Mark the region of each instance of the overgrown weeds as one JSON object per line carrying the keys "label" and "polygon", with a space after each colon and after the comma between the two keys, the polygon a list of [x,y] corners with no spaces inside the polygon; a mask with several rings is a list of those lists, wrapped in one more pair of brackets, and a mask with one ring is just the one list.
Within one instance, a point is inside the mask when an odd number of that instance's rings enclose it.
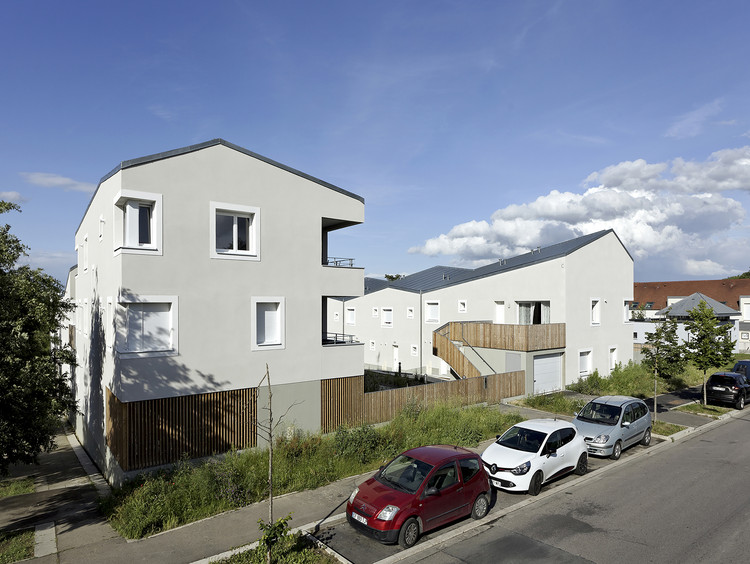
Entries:
{"label": "overgrown weeds", "polygon": [[34,529],[26,529],[15,531],[0,531],[0,564],[8,564],[33,557],[34,553]]}
{"label": "overgrown weeds", "polygon": [[[472,446],[503,431],[523,419],[517,414],[502,413],[488,407],[478,406],[461,409],[449,404],[426,408],[413,401],[391,422],[378,428],[368,425],[341,428],[331,435],[297,433],[276,439],[274,450],[274,495],[319,487],[341,478],[359,474],[375,469],[403,450],[427,444],[452,444]],[[265,499],[268,494],[268,450],[257,449],[244,452],[231,452],[226,455],[195,466],[183,461],[170,470],[141,476],[118,489],[102,503],[102,508],[114,527],[125,537],[138,538]]]}
{"label": "overgrown weeds", "polygon": [[535,396],[530,396],[524,399],[523,405],[544,411],[558,414],[573,415],[582,409],[586,402],[585,400],[578,398],[572,398],[565,394],[561,393],[554,393]]}

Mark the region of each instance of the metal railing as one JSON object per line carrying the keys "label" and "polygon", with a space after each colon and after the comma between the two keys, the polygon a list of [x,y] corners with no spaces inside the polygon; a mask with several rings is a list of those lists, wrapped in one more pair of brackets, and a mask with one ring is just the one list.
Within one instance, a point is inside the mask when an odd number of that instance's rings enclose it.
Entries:
{"label": "metal railing", "polygon": [[354,335],[339,333],[329,332],[323,333],[323,345],[353,344],[358,343]]}
{"label": "metal railing", "polygon": [[324,265],[329,266],[342,267],[346,267],[350,268],[354,266],[354,258],[329,257],[325,260]]}

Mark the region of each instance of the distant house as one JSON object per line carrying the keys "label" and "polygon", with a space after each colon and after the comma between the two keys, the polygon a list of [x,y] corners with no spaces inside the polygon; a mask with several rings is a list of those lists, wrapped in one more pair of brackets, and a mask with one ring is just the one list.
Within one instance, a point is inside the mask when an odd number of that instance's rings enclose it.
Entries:
{"label": "distant house", "polygon": [[[366,368],[408,372],[446,378],[464,377],[522,370],[526,372],[526,394],[557,390],[597,370],[605,376],[620,362],[626,363],[632,359],[632,329],[629,319],[629,305],[632,300],[633,280],[633,259],[613,230],[607,230],[559,243],[474,269],[436,266],[391,282],[366,277],[364,296],[340,301],[330,307],[328,325],[363,342]],[[460,351],[460,356],[443,354],[437,344],[441,336],[447,337]],[[468,371],[458,366],[466,363],[472,366]]]}
{"label": "distant house", "polygon": [[338,230],[364,221],[364,198],[217,138],[208,142],[121,163],[101,180],[74,237],[79,260],[68,278],[67,293],[77,304],[68,332],[78,354],[72,383],[81,413],[74,419],[76,435],[110,480],[116,482],[144,468],[228,450],[255,446],[263,440],[257,424],[267,419],[268,392],[263,377],[270,369],[275,414],[286,414],[283,424],[305,430],[318,430],[334,411],[345,414],[349,382],[362,383],[363,346],[330,336],[327,324],[327,297],[356,297],[363,293],[363,270],[352,266],[353,260],[329,259],[329,239]]}
{"label": "distant house", "polygon": [[[739,314],[732,317],[735,327],[738,352],[750,352],[750,279],[721,279],[718,280],[670,281],[662,282],[638,282],[634,284],[634,300],[631,306],[631,315],[636,316],[640,311],[646,319],[658,317],[660,311],[698,292]],[[638,324],[635,330],[634,339],[637,349],[645,340],[645,331],[649,326]]]}

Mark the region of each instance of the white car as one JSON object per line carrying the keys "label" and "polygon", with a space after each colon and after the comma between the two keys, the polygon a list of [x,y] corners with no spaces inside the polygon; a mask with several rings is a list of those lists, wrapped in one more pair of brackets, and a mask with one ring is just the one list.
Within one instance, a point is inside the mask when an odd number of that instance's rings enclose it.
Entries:
{"label": "white car", "polygon": [[483,452],[481,456],[492,485],[496,488],[514,492],[527,492],[531,495],[538,495],[543,484],[555,478],[573,471],[579,475],[585,474],[588,468],[587,446],[583,438],[574,425],[564,420],[548,419],[535,419],[525,421],[510,428]]}

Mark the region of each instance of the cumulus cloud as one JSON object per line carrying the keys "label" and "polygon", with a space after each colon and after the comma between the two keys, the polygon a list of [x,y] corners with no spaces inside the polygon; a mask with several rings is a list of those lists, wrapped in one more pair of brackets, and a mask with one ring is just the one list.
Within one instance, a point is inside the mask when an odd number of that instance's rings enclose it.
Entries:
{"label": "cumulus cloud", "polygon": [[750,147],[718,151],[702,162],[689,162],[679,158],[663,163],[648,163],[641,159],[612,165],[587,176],[580,192],[553,190],[529,203],[497,209],[488,220],[476,220],[463,223],[409,251],[433,256],[452,255],[454,265],[477,266],[486,262],[523,253],[539,245],[547,245],[601,230],[613,228],[636,260],[649,260],[671,265],[674,276],[711,277],[741,272],[745,265],[735,265],[736,256],[730,255],[729,248],[748,247],[750,241],[733,239],[731,245],[725,242],[731,236],[735,237],[744,225],[746,211],[740,200],[750,194]]}
{"label": "cumulus cloud", "polygon": [[6,191],[4,192],[0,192],[0,200],[12,203],[18,204],[24,202],[25,200],[19,192],[15,191]]}
{"label": "cumulus cloud", "polygon": [[21,172],[20,174],[27,183],[37,186],[55,188],[60,188],[66,191],[78,191],[92,193],[95,191],[96,185],[91,183],[82,182],[71,179],[57,174],[40,172]]}

